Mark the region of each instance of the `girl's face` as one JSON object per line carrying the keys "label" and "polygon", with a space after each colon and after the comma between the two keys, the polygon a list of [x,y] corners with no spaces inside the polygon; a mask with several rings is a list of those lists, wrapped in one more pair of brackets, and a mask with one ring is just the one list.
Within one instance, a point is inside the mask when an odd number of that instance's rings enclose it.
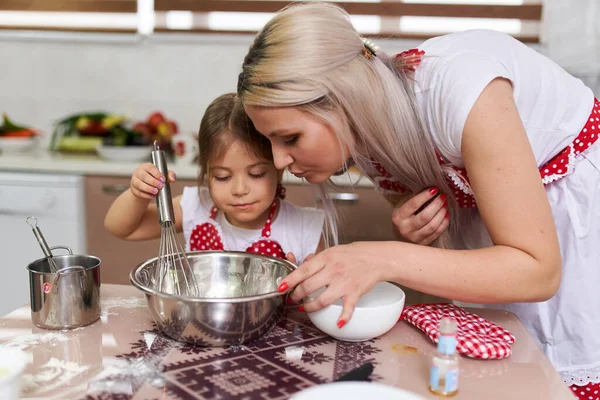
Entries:
{"label": "girl's face", "polygon": [[279,177],[279,173],[271,161],[259,157],[251,153],[240,141],[236,139],[229,147],[222,160],[209,164],[208,183],[212,199],[219,210],[223,211],[231,224],[238,227],[249,229],[258,229],[262,228],[268,217],[271,205],[275,197]]}
{"label": "girl's face", "polygon": [[290,172],[296,176],[305,179],[309,182],[315,184],[326,182],[333,174],[341,169],[344,163],[343,154],[348,155],[348,149],[345,143],[341,145],[333,129],[328,125],[324,124],[296,107],[267,107],[245,106],[245,111],[252,121],[256,129],[270,140],[272,147],[273,157],[276,168],[282,170],[287,167]]}

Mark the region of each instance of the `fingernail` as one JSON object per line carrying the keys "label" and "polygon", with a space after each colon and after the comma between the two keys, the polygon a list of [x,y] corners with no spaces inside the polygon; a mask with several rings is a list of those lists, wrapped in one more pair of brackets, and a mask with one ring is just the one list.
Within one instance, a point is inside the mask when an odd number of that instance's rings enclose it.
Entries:
{"label": "fingernail", "polygon": [[440,200],[444,202],[446,201],[447,196],[446,194],[442,194],[441,196],[440,194]]}
{"label": "fingernail", "polygon": [[305,310],[303,306],[302,305],[298,307],[298,311],[301,312],[305,312]]}
{"label": "fingernail", "polygon": [[166,178],[162,177],[159,179],[163,182],[166,180],[164,179]]}
{"label": "fingernail", "polygon": [[445,217],[447,219],[449,219],[450,215],[449,211],[447,211]]}
{"label": "fingernail", "polygon": [[295,302],[290,298],[292,297],[288,297],[286,301],[287,301],[287,304],[292,304]]}
{"label": "fingernail", "polygon": [[444,202],[443,207],[447,209],[448,207],[448,203],[446,202]]}
{"label": "fingernail", "polygon": [[339,329],[343,328],[344,325],[345,327],[346,321],[344,320],[340,320],[337,322],[337,326]]}
{"label": "fingernail", "polygon": [[439,189],[437,187],[433,187],[429,189],[429,191],[431,195],[435,195],[438,191]]}
{"label": "fingernail", "polygon": [[156,188],[153,188],[152,191],[155,195],[158,191]]}
{"label": "fingernail", "polygon": [[163,185],[162,183],[159,183],[158,186],[159,189],[162,189]]}
{"label": "fingernail", "polygon": [[287,283],[288,282],[283,282],[279,285],[278,290],[278,292],[285,292],[289,287]]}

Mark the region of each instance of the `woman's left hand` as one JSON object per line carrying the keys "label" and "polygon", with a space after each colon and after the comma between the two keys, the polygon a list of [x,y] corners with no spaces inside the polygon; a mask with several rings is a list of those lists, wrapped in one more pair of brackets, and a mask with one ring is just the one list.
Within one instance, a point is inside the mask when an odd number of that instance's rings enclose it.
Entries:
{"label": "woman's left hand", "polygon": [[302,308],[307,312],[317,311],[331,304],[341,298],[343,302],[343,311],[337,322],[338,327],[343,327],[349,320],[360,297],[374,287],[377,282],[383,281],[378,263],[374,262],[376,254],[368,242],[359,242],[351,244],[336,246],[325,250],[311,258],[302,264],[283,281],[279,287],[280,293],[291,288],[295,288],[290,296],[293,301],[298,302],[326,285],[326,290],[315,299],[307,299]]}

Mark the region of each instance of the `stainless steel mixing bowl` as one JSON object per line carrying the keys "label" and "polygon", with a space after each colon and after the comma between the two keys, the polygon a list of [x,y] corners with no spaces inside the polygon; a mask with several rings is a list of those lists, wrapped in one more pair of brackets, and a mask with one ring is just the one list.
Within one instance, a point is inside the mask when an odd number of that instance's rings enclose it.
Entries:
{"label": "stainless steel mixing bowl", "polygon": [[130,280],[133,285],[145,293],[149,309],[160,330],[173,339],[197,345],[216,346],[237,345],[249,342],[258,338],[270,330],[281,316],[285,303],[284,296],[276,290],[283,279],[296,268],[292,263],[271,257],[242,252],[210,251],[208,252],[190,252],[186,253],[199,286],[200,297],[196,298],[176,296],[154,290],[154,274],[157,258],[150,259],[137,267],[130,273]]}

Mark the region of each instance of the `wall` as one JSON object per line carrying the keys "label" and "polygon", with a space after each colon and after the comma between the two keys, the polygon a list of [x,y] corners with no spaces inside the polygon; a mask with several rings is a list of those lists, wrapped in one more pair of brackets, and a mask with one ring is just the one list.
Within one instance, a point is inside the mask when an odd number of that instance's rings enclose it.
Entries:
{"label": "wall", "polygon": [[[157,34],[149,38],[132,35],[33,33],[19,33],[1,32],[0,40],[0,74],[2,85],[0,89],[0,112],[6,112],[15,119],[49,132],[55,120],[71,113],[93,110],[105,110],[125,114],[135,119],[142,119],[155,110],[161,110],[180,123],[181,130],[192,133],[196,131],[203,112],[209,102],[221,93],[234,90],[241,65],[252,39],[249,35],[209,35]],[[377,42],[387,51],[396,52],[419,45],[419,41],[382,40]],[[596,87],[596,93],[600,93],[600,80],[590,75],[587,80]]]}
{"label": "wall", "polygon": [[[204,108],[217,96],[227,91],[234,91],[242,61],[251,43],[252,37],[247,35],[206,35],[194,36],[158,34],[149,39],[128,35],[66,34],[47,34],[12,35],[4,33],[0,38],[0,75],[2,82],[0,93],[0,110],[21,121],[49,132],[55,119],[77,112],[89,110],[106,110],[125,114],[136,119],[144,118],[154,110],[162,110],[179,122],[182,130],[192,132],[197,130]],[[403,50],[419,42],[388,41],[385,47],[391,50]]]}

